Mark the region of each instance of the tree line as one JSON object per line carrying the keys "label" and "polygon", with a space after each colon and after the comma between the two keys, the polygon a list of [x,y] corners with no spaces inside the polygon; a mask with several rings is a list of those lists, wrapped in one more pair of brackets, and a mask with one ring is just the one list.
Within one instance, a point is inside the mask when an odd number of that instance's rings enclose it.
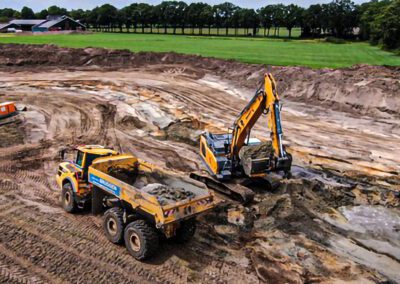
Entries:
{"label": "tree line", "polygon": [[251,36],[257,36],[261,27],[263,31],[262,36],[280,36],[280,28],[286,28],[290,38],[292,34],[292,29],[296,27],[301,28],[301,37],[311,37],[332,36],[336,38],[346,39],[358,37],[363,40],[368,40],[373,44],[380,44],[386,48],[393,49],[400,48],[400,0],[376,0],[358,5],[350,0],[335,0],[330,3],[312,5],[307,8],[300,7],[294,4],[287,5],[279,4],[269,5],[256,9],[242,8],[228,2],[216,5],[210,5],[202,2],[187,4],[182,1],[164,1],[157,5],[152,5],[144,3],[135,3],[119,9],[108,3],[90,10],[68,10],[64,8],[53,6],[36,13],[30,7],[23,7],[20,12],[9,8],[0,9],[0,23],[13,18],[36,19],[42,19],[49,15],[68,15],[97,31],[122,32],[146,32],[153,33],[153,29],[160,29],[167,34],[172,28],[172,33],[176,34],[179,28],[182,34],[194,34],[194,29],[198,30],[198,35],[211,34],[211,29],[217,29],[217,35],[229,35],[229,30],[234,28],[234,34],[238,35],[238,29],[245,30],[245,34]]}

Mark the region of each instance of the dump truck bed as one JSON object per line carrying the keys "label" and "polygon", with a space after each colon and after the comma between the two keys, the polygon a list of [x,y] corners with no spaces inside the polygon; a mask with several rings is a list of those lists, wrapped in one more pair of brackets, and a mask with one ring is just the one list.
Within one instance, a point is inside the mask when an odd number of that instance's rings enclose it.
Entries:
{"label": "dump truck bed", "polygon": [[214,201],[212,193],[202,184],[191,179],[179,176],[173,173],[162,170],[154,166],[139,160],[132,156],[128,155],[119,155],[104,158],[96,159],[89,168],[89,182],[94,185],[115,196],[129,203],[135,209],[139,209],[155,216],[158,226],[188,218],[208,210],[214,207]]}

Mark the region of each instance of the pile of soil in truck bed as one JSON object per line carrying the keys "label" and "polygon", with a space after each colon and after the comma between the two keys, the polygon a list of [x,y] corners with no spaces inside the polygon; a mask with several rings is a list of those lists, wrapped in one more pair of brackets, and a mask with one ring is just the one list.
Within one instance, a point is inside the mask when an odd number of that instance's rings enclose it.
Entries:
{"label": "pile of soil in truck bed", "polygon": [[157,199],[162,206],[184,200],[194,198],[195,194],[192,192],[188,191],[183,188],[172,188],[162,184],[155,183],[153,184],[149,184],[142,188],[142,190],[147,192],[148,193],[157,197]]}
{"label": "pile of soil in truck bed", "polygon": [[148,193],[157,197],[157,199],[162,206],[184,200],[193,198],[196,196],[195,193],[184,189],[185,188],[175,188],[159,183],[153,181],[158,180],[162,180],[162,176],[158,174],[153,174],[151,177],[146,175],[140,175],[134,167],[130,168],[116,167],[110,167],[108,170],[109,175],[130,185],[139,188],[144,191]]}

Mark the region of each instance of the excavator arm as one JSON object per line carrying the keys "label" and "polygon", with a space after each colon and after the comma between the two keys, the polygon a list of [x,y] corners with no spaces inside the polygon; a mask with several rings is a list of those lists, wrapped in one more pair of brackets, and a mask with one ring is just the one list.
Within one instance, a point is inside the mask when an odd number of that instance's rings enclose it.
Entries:
{"label": "excavator arm", "polygon": [[284,154],[282,143],[282,131],[280,115],[280,103],[276,88],[276,83],[271,73],[266,73],[264,79],[264,84],[257,90],[255,95],[242,111],[236,119],[233,126],[232,139],[230,146],[230,157],[233,161],[238,159],[239,151],[245,144],[247,137],[250,137],[250,133],[255,124],[263,113],[268,115],[268,127],[271,133],[272,146],[274,150],[274,155],[281,158]]}

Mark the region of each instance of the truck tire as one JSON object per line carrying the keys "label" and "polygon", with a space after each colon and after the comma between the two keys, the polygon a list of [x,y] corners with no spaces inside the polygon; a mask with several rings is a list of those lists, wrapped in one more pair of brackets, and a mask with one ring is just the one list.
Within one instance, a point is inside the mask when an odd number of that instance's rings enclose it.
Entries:
{"label": "truck tire", "polygon": [[123,219],[123,212],[122,208],[116,207],[112,207],[114,208],[109,209],[104,213],[103,222],[103,228],[106,236],[109,241],[115,244],[120,244],[123,242],[124,234],[124,229],[125,225]]}
{"label": "truck tire", "polygon": [[173,240],[178,243],[185,243],[189,241],[194,235],[196,231],[197,224],[195,219],[188,219],[190,220],[183,221],[180,226],[176,231],[176,234]]}
{"label": "truck tire", "polygon": [[72,186],[70,182],[66,182],[63,186],[61,194],[61,199],[62,205],[65,211],[69,213],[73,213],[79,210],[75,199],[75,195],[73,191]]}
{"label": "truck tire", "polygon": [[130,254],[137,260],[143,260],[153,256],[158,249],[159,243],[159,238],[156,229],[145,221],[143,220],[136,220],[129,224],[125,229],[124,235],[125,245]]}

